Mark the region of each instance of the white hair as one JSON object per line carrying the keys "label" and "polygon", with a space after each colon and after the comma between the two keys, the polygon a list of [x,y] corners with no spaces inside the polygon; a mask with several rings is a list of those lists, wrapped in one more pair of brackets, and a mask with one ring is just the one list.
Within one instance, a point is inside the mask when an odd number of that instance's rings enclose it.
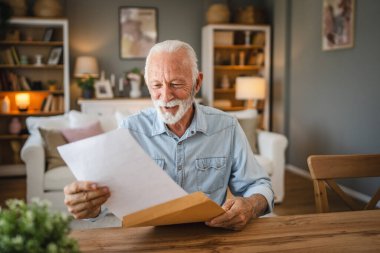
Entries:
{"label": "white hair", "polygon": [[193,85],[195,85],[199,72],[197,62],[198,62],[196,54],[193,48],[187,43],[177,40],[167,40],[162,42],[161,42],[154,45],[150,50],[148,55],[146,59],[145,70],[144,79],[145,77],[145,82],[148,83],[148,69],[150,65],[152,55],[159,53],[165,52],[170,53],[178,52],[179,50],[184,49],[187,55],[190,62],[192,74],[192,77]]}

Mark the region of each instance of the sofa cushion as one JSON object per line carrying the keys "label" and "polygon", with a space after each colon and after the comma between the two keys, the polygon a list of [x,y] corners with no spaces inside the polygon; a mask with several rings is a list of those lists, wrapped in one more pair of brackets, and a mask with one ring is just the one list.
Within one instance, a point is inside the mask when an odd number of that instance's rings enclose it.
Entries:
{"label": "sofa cushion", "polygon": [[271,176],[273,172],[273,164],[271,160],[263,156],[259,155],[256,155],[254,156],[258,163],[265,169],[269,176]]}
{"label": "sofa cushion", "polygon": [[117,128],[117,123],[114,115],[113,114],[100,116],[87,114],[73,110],[71,111],[70,111],[68,115],[70,128],[76,128],[88,126],[89,124],[93,124],[98,121],[100,122],[102,129],[106,132],[113,130]]}
{"label": "sofa cushion", "polygon": [[28,130],[31,135],[40,135],[38,128],[51,129],[61,129],[69,127],[69,124],[68,115],[64,114],[66,115],[51,116],[47,117],[27,117],[26,121],[26,125]]}
{"label": "sofa cushion", "polygon": [[88,125],[88,126],[77,128],[66,128],[61,130],[62,133],[64,137],[68,142],[72,142],[76,141],[90,137],[101,134],[104,132],[100,125],[100,121],[95,121],[97,122]]}
{"label": "sofa cushion", "polygon": [[46,172],[44,176],[44,190],[47,191],[62,191],[65,186],[75,181],[76,181],[75,177],[67,166],[60,166]]}
{"label": "sofa cushion", "polygon": [[239,123],[243,130],[245,134],[253,152],[253,153],[258,154],[257,137],[257,111],[252,109],[246,109],[248,110],[236,111],[232,111],[227,113],[237,118]]}
{"label": "sofa cushion", "polygon": [[60,130],[51,130],[40,128],[38,128],[41,135],[45,144],[45,149],[47,164],[47,170],[50,170],[56,168],[56,167],[65,165],[65,163],[62,159],[58,152],[57,147],[63,145],[67,144],[67,142],[62,134]]}

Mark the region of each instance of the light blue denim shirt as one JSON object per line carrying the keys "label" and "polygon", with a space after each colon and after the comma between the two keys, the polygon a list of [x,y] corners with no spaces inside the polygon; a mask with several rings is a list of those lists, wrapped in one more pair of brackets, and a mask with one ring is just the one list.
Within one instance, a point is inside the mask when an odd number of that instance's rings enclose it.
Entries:
{"label": "light blue denim shirt", "polygon": [[253,194],[261,194],[266,198],[269,207],[267,212],[271,212],[273,207],[273,193],[270,180],[266,172],[255,159],[245,135],[237,120],[233,117],[219,110],[209,107],[195,104],[195,112],[192,122],[182,137],[177,136],[169,130],[165,124],[160,120],[156,110],[151,108],[142,111],[123,120],[120,127],[129,129],[130,133],[153,160],[180,186],[189,193],[201,191],[221,206],[226,198],[227,186],[235,196],[249,197]]}

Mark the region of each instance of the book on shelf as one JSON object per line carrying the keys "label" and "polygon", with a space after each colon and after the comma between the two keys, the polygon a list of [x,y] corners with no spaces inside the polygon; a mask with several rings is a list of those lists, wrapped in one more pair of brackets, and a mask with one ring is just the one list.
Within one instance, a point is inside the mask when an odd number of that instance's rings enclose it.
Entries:
{"label": "book on shelf", "polygon": [[64,110],[63,106],[64,108],[63,102],[64,104],[63,96],[61,95],[56,95],[50,94],[46,97],[45,97],[41,104],[40,110],[43,112],[63,112]]}
{"label": "book on shelf", "polygon": [[53,98],[53,95],[51,94],[49,94],[46,99],[46,102],[44,106],[42,111],[45,112],[49,112],[50,110]]}
{"label": "book on shelf", "polygon": [[18,53],[15,47],[13,46],[10,48],[11,54],[12,55],[15,65],[20,65],[20,58]]}

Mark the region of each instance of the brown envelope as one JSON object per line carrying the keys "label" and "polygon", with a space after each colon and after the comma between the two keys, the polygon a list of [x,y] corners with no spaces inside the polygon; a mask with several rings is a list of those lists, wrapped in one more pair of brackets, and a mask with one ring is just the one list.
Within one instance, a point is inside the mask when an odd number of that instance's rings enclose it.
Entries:
{"label": "brown envelope", "polygon": [[123,227],[130,227],[153,226],[174,224],[198,222],[208,221],[225,212],[220,206],[210,199],[202,192],[194,192],[194,193],[151,207],[131,214],[123,217]]}

